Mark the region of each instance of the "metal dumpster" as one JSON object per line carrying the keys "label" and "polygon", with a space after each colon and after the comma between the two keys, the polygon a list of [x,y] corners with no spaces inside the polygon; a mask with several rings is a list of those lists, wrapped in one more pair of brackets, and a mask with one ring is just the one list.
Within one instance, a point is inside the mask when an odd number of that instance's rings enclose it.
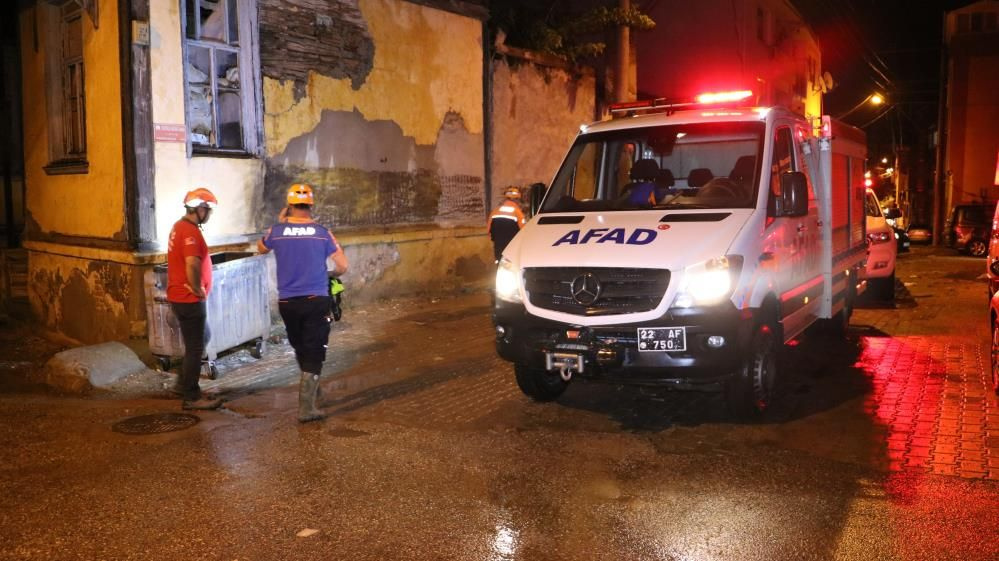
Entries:
{"label": "metal dumpster", "polygon": [[[251,353],[255,358],[261,358],[270,329],[270,309],[267,287],[267,269],[264,256],[252,253],[226,252],[211,255],[213,283],[207,302],[207,326],[206,359],[202,371],[213,379],[218,376],[214,362],[220,352],[252,342]],[[179,324],[171,309],[166,297],[167,265],[157,265],[144,276],[148,324],[148,338],[151,352],[158,359],[163,370],[169,369],[172,359],[183,357],[184,347]]]}

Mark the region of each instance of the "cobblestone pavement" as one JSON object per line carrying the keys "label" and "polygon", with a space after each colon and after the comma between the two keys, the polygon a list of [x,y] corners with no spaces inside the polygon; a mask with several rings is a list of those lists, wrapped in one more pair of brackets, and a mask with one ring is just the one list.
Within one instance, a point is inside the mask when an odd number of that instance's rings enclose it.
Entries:
{"label": "cobblestone pavement", "polygon": [[867,299],[857,311],[847,340],[810,332],[787,347],[780,360],[782,394],[769,418],[755,423],[731,419],[719,394],[663,391],[575,381],[555,403],[533,403],[518,391],[509,365],[495,356],[487,292],[436,299],[399,299],[348,308],[344,321],[334,325],[323,381],[325,421],[296,423],[297,372],[288,346],[276,342],[259,361],[234,352],[222,360],[218,380],[202,380],[228,399],[223,410],[197,412],[197,425],[157,434],[126,434],[113,428],[144,417],[180,413],[179,401],[165,395],[76,397],[0,392],[0,503],[0,559],[433,559],[739,559],[812,559],[945,560],[996,559],[995,529],[999,524],[996,397],[986,390],[989,344],[982,261],[935,249],[918,248],[898,262],[899,296],[890,306]]}
{"label": "cobblestone pavement", "polygon": [[[880,430],[881,445],[871,463],[888,470],[999,480],[999,406],[988,387],[990,345],[982,260],[955,255],[951,250],[917,247],[899,259],[897,300],[889,305],[864,295],[852,319],[851,336],[858,348],[854,367],[867,379],[862,408]],[[349,312],[345,321],[335,325],[324,375],[325,405],[333,415],[441,430],[466,430],[493,422],[522,397],[506,364],[492,352],[492,334],[488,316],[488,295],[480,293],[425,301],[406,299],[382,302]],[[627,428],[630,415],[645,429],[686,422],[704,423],[724,420],[720,398],[711,394],[652,391],[639,402],[626,400],[623,408],[605,404]],[[242,393],[297,384],[297,369],[289,347],[273,344],[262,361],[223,360],[219,380],[203,381],[204,388],[228,393],[233,400]],[[824,342],[809,341],[788,349],[790,370],[810,371],[823,364]],[[593,402],[612,399],[602,390],[583,389],[568,393],[566,399],[582,408],[601,407]],[[816,397],[814,388],[786,398],[784,418],[805,413],[789,411]],[[803,374],[790,385],[813,386],[809,375]],[[613,393],[636,393],[631,389],[615,389]]]}
{"label": "cobblestone pavement", "polygon": [[896,309],[887,310],[876,307],[858,311],[854,318],[864,349],[857,364],[871,381],[872,387],[863,407],[885,431],[890,470],[920,472],[999,480],[999,409],[996,396],[990,389],[990,336],[983,260],[958,256],[948,251],[916,247],[912,255],[905,255],[899,262],[897,279],[905,286],[896,297]]}

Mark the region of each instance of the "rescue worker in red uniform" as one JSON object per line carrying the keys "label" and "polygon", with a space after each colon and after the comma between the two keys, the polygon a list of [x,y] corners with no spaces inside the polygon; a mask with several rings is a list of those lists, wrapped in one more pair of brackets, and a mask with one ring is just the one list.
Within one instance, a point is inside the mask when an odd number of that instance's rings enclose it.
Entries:
{"label": "rescue worker in red uniform", "polygon": [[521,192],[517,186],[510,186],[504,192],[505,200],[491,212],[488,221],[487,226],[494,248],[494,259],[498,263],[505,248],[526,222],[525,217],[520,207]]}
{"label": "rescue worker in red uniform", "polygon": [[203,396],[200,389],[199,378],[206,341],[207,298],[212,284],[212,265],[207,246],[201,228],[209,219],[218,201],[211,191],[205,188],[197,188],[187,193],[184,199],[185,215],[174,224],[169,235],[167,258],[168,271],[167,299],[173,312],[179,323],[185,351],[177,388],[181,395],[183,409],[215,409],[221,405],[221,399]]}
{"label": "rescue worker in red uniform", "polygon": [[[312,214],[314,202],[313,190],[308,184],[294,184],[287,193],[287,210],[257,243],[260,253],[275,252],[280,314],[285,324],[288,338],[300,367],[299,411],[298,420],[303,423],[324,418],[318,405],[320,377],[329,339],[331,320],[331,307],[329,275],[339,276],[347,271],[348,262],[343,250],[329,230],[314,221]],[[328,272],[327,261],[331,258],[335,268]]]}

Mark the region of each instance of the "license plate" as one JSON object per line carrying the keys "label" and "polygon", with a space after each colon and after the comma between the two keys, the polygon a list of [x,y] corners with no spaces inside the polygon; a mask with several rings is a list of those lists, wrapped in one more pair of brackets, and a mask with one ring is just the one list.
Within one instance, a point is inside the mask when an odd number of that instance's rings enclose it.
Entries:
{"label": "license plate", "polygon": [[651,352],[686,351],[686,342],[685,327],[673,327],[671,328],[637,328],[638,346],[639,351]]}

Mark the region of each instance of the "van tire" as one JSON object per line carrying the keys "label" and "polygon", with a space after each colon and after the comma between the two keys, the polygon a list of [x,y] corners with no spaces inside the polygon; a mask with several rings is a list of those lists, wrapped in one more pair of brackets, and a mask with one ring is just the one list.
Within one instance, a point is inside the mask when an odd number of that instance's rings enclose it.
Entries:
{"label": "van tire", "polygon": [[778,330],[773,321],[763,321],[754,327],[749,347],[741,365],[728,381],[725,388],[726,400],[730,412],[738,418],[757,418],[762,416],[773,403],[776,388],[777,374]]}
{"label": "van tire", "polygon": [[565,391],[569,384],[557,372],[553,373],[543,369],[530,367],[520,364],[514,364],[514,370],[517,384],[523,393],[535,401],[546,402],[555,400]]}

